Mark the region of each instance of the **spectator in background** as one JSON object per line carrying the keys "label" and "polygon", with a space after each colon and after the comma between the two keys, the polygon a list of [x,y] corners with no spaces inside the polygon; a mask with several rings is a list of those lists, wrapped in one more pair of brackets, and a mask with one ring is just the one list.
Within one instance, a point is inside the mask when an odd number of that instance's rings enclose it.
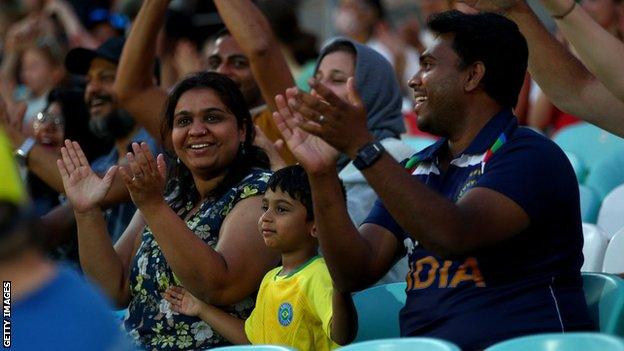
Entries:
{"label": "spectator in background", "polygon": [[384,7],[381,0],[340,0],[335,17],[335,25],[338,32],[358,42],[369,46],[380,53],[391,63],[394,68],[397,79],[405,96],[409,96],[407,82],[418,69],[418,52],[404,44],[399,35],[395,34],[387,21]]}
{"label": "spectator in background", "polygon": [[[593,326],[587,311],[580,272],[583,240],[576,178],[564,153],[550,140],[525,128],[519,128],[512,111],[524,80],[529,55],[526,42],[513,22],[493,13],[469,15],[453,10],[431,17],[429,27],[437,34],[434,43],[423,53],[420,70],[410,82],[415,94],[420,128],[444,138],[400,164],[390,157],[365,127],[365,110],[351,79],[348,85],[348,101],[340,99],[321,84],[312,82],[312,86],[328,104],[322,103],[319,98],[290,89],[286,93],[288,106],[281,95],[277,120],[285,139],[310,177],[320,245],[337,289],[344,292],[358,290],[375,281],[387,270],[403,246],[409,257],[410,271],[407,275],[407,302],[400,315],[401,335],[439,337],[456,343],[464,350],[481,350],[497,342],[517,336],[537,333],[591,330]],[[334,162],[337,150],[349,155],[381,198],[358,230],[354,227],[339,196],[339,184]]]}
{"label": "spectator in background", "polygon": [[30,131],[31,125],[37,113],[42,111],[46,104],[47,95],[51,89],[63,81],[65,74],[63,63],[65,52],[54,38],[44,32],[43,24],[37,19],[30,19],[18,23],[10,29],[5,42],[4,53],[1,70],[1,92],[10,109],[19,102],[24,102],[27,107],[23,117],[23,126]]}
{"label": "spectator in background", "polygon": [[37,220],[28,209],[26,193],[20,180],[13,160],[12,149],[0,127],[0,178],[2,182],[0,189],[0,275],[4,282],[10,282],[10,296],[12,309],[10,314],[11,330],[10,349],[23,350],[42,350],[59,347],[65,350],[89,350],[100,351],[117,350],[122,351],[132,349],[112,318],[110,304],[101,294],[75,272],[67,267],[60,266],[45,258],[41,245],[42,232],[46,229],[39,225]]}

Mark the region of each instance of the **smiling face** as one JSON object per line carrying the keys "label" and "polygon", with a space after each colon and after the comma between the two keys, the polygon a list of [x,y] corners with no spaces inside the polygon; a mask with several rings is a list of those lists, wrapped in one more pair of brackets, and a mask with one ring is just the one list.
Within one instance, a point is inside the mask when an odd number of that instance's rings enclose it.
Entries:
{"label": "smiling face", "polygon": [[262,104],[262,99],[261,94],[251,70],[250,62],[248,58],[235,40],[231,35],[226,35],[219,38],[208,46],[207,51],[206,69],[227,76],[235,82],[243,94],[249,108],[253,108]]}
{"label": "smiling face", "polygon": [[440,136],[447,136],[463,113],[462,103],[464,94],[462,83],[464,73],[460,69],[460,59],[452,47],[453,39],[452,35],[439,35],[428,49],[420,57],[420,70],[409,80],[409,85],[414,91],[415,105],[414,110],[418,117],[417,121],[419,129]]}
{"label": "smiling face", "polygon": [[259,230],[264,240],[267,247],[275,249],[283,253],[287,252],[291,252],[305,247],[316,240],[312,235],[314,224],[313,220],[308,219],[307,211],[304,205],[299,201],[291,197],[286,193],[277,188],[275,191],[267,189],[262,201],[262,205],[264,212],[260,218],[258,224]]}
{"label": "smiling face", "polygon": [[63,143],[64,135],[64,120],[60,104],[57,102],[53,102],[44,112],[38,114],[33,124],[34,135],[37,143],[47,148],[55,151],[59,151]]}
{"label": "smiling face", "polygon": [[204,88],[197,88],[185,92],[180,97],[175,108],[171,133],[172,144],[176,154],[184,165],[190,170],[194,177],[207,179],[223,173],[226,168],[233,162],[237,155],[240,143],[244,140],[245,132],[239,127],[236,117],[226,106],[214,91]]}
{"label": "smiling face", "polygon": [[344,100],[348,100],[347,81],[349,77],[355,77],[355,56],[344,51],[335,51],[324,56],[314,77],[331,90],[335,94]]}
{"label": "smiling face", "polygon": [[87,82],[85,90],[85,100],[89,109],[90,117],[97,119],[105,118],[111,114],[117,107],[115,102],[113,86],[116,74],[117,65],[107,60],[100,58],[93,58],[86,77]]}

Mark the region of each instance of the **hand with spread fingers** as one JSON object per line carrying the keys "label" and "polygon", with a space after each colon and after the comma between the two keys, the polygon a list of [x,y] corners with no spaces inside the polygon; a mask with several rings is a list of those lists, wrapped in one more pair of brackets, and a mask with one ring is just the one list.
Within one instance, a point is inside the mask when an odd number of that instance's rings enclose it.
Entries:
{"label": "hand with spread fingers", "polygon": [[355,82],[353,78],[349,78],[347,82],[348,96],[348,101],[343,100],[322,84],[313,79],[308,82],[313,89],[312,94],[305,93],[293,88],[287,90],[287,100],[289,108],[303,117],[303,121],[300,125],[303,130],[319,137],[339,151],[348,155],[353,158],[361,147],[375,139],[366,127],[367,112],[355,88]]}
{"label": "hand with spread fingers", "polygon": [[160,154],[155,160],[147,144],[143,142],[139,145],[138,143],[132,143],[132,151],[127,154],[128,166],[120,170],[121,175],[133,201],[138,209],[144,210],[145,206],[164,203],[163,193],[166,174],[166,165],[164,159],[164,155]]}
{"label": "hand with spread fingers", "polygon": [[65,193],[73,208],[76,213],[84,213],[94,210],[99,210],[99,206],[109,190],[117,170],[117,166],[111,167],[103,177],[98,176],[92,169],[89,164],[86,157],[78,143],[66,139],[65,146],[61,148],[61,159],[57,160],[57,166],[61,175]]}
{"label": "hand with spread fingers", "polygon": [[336,168],[336,162],[339,152],[320,138],[309,133],[302,129],[302,123],[304,123],[304,118],[297,112],[291,111],[286,101],[287,96],[292,96],[294,90],[288,89],[286,93],[286,97],[282,95],[277,95],[275,99],[277,111],[273,113],[273,117],[284,141],[293,154],[306,170],[309,174],[313,174]]}

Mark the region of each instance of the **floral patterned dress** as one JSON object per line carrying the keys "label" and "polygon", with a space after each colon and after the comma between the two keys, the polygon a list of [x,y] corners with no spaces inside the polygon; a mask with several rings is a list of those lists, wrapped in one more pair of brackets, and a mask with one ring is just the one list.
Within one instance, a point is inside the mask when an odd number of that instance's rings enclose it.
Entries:
{"label": "floral patterned dress", "polygon": [[[213,331],[211,327],[200,319],[195,317],[189,317],[173,312],[169,303],[161,295],[171,285],[180,285],[178,278],[174,275],[150,229],[147,225],[142,234],[142,242],[132,263],[130,279],[131,298],[124,327],[141,347],[148,350],[189,350],[209,348],[228,344],[227,340]],[[199,210],[186,220],[187,226],[207,244],[214,248],[217,244],[220,228],[226,216],[239,200],[264,193],[270,173],[255,169],[236,186],[230,189],[218,199],[208,199],[201,204]],[[250,297],[230,307],[229,313],[242,319],[246,319],[254,308],[255,297]],[[181,218],[185,218],[195,205],[189,202],[181,214]]]}

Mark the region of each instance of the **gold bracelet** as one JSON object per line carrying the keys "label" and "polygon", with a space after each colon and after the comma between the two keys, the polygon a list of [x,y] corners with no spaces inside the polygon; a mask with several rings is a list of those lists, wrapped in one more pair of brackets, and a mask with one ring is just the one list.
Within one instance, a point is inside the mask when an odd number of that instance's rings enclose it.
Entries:
{"label": "gold bracelet", "polygon": [[576,1],[574,0],[572,2],[572,4],[563,14],[559,15],[551,15],[551,17],[557,20],[562,20],[572,12],[576,6]]}

